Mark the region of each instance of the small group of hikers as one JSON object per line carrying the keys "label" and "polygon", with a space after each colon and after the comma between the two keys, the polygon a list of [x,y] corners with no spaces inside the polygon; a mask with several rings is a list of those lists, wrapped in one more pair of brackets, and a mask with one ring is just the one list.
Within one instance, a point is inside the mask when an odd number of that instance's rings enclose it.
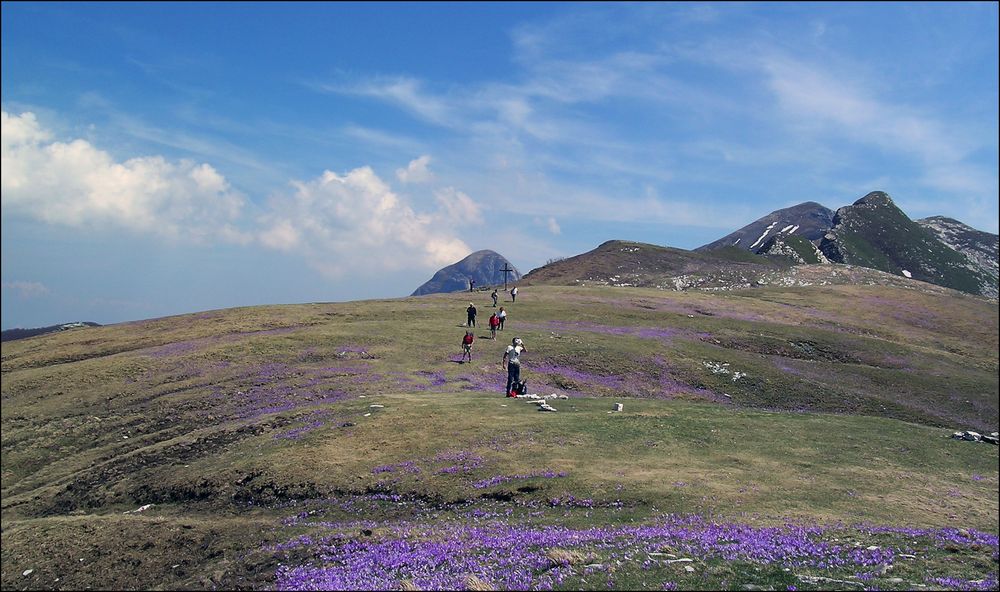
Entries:
{"label": "small group of hikers", "polygon": [[[523,383],[520,379],[520,355],[527,350],[520,338],[516,337],[512,339],[511,345],[507,346],[502,357],[501,365],[507,372],[505,391],[507,397],[516,397],[519,389],[523,390]],[[463,355],[460,363],[464,363],[467,357],[470,363],[472,359],[472,347],[475,337],[472,331],[466,331],[462,341]]]}
{"label": "small group of hikers", "polygon": [[[497,289],[494,289],[490,296],[491,296],[493,303],[493,307],[496,308],[498,304],[499,297]],[[511,302],[516,302],[518,290],[516,286],[515,286],[510,290]],[[470,286],[474,285],[474,281],[470,279]]]}
{"label": "small group of hikers", "polygon": [[[502,367],[507,371],[505,394],[509,397],[517,396],[519,390],[524,391],[524,384],[520,379],[520,356],[525,350],[522,339],[515,337],[505,350],[501,362]],[[471,328],[476,327],[476,319],[478,312],[474,303],[470,302],[467,311],[467,321],[466,326],[471,329],[465,332],[462,341],[463,354],[460,363],[467,361],[472,362],[472,347],[475,340],[475,336]],[[495,341],[497,330],[503,330],[507,315],[505,307],[499,307],[498,311],[493,313],[489,319],[490,339]],[[495,288],[491,295],[495,308],[498,302],[498,294]],[[515,285],[510,292],[512,302],[516,302],[517,288]],[[473,284],[470,280],[470,289]]]}

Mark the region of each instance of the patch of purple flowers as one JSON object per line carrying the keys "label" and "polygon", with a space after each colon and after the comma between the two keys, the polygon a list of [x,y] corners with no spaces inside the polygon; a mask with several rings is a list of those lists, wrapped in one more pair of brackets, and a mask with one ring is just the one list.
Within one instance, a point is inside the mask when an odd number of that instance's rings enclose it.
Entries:
{"label": "patch of purple flowers", "polygon": [[532,472],[527,474],[507,475],[499,475],[472,483],[472,487],[478,489],[483,489],[511,481],[516,480],[522,480],[536,478],[544,478],[548,479],[564,477],[568,476],[566,472],[557,472],[546,469],[547,470]]}
{"label": "patch of purple flowers", "polygon": [[[836,540],[844,529],[791,524],[775,527],[759,527],[735,523],[717,523],[698,516],[669,515],[651,524],[574,528],[506,523],[501,520],[476,520],[469,524],[449,522],[436,526],[406,523],[384,526],[381,536],[360,539],[353,535],[351,525],[344,525],[344,535],[331,537],[314,546],[316,564],[281,566],[276,573],[278,590],[316,590],[399,589],[404,579],[422,590],[463,589],[467,578],[472,575],[498,589],[551,589],[577,573],[571,565],[554,565],[546,553],[553,548],[574,549],[607,557],[608,562],[633,560],[637,566],[650,553],[666,548],[681,556],[779,566],[791,569],[845,569],[870,574],[871,568],[892,563],[898,551],[891,547],[847,545]],[[996,588],[995,576],[979,582],[940,577],[927,581],[943,586],[975,590]],[[674,589],[674,582],[666,582],[663,589]],[[965,539],[970,542],[978,538],[978,534]]]}

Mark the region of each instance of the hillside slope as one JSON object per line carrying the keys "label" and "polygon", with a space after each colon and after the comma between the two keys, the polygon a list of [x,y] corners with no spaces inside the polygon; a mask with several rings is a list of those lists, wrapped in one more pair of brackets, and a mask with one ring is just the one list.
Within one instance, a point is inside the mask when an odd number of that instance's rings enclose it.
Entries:
{"label": "hillside slope", "polygon": [[719,249],[704,253],[629,241],[611,240],[586,253],[557,261],[531,271],[522,279],[524,284],[573,285],[607,285],[623,287],[650,287],[679,290],[691,288],[714,289],[727,289],[752,286],[759,275],[789,267],[788,263],[771,260],[732,247]]}
{"label": "hillside slope", "polygon": [[[950,290],[922,291],[901,285],[777,285],[723,292],[532,284],[524,288],[496,342],[480,330],[472,364],[458,364],[467,293],[362,302],[238,308],[69,331],[4,344],[2,358],[2,583],[4,589],[294,589],[471,588],[471,575],[502,588],[588,588],[596,565],[617,565],[610,588],[636,589],[804,586],[814,576],[844,580],[897,556],[893,570],[864,581],[889,590],[936,583],[932,578],[983,579],[995,568],[998,448],[948,438],[955,429],[997,430],[998,313],[995,304]],[[542,413],[530,402],[503,398],[502,348],[516,335],[526,342],[523,373],[532,392],[548,395],[556,413]],[[773,538],[776,548],[807,532],[795,548],[816,549],[817,557],[743,551]],[[659,561],[644,564],[650,551],[694,556],[695,574]],[[839,540],[884,550],[885,556],[831,556]],[[723,546],[688,547],[691,534]]]}

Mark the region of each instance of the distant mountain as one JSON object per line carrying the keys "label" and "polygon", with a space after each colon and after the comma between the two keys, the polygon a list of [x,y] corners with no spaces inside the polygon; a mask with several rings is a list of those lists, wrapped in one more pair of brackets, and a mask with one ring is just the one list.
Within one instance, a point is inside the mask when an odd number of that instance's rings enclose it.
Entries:
{"label": "distant mountain", "polygon": [[39,335],[83,327],[98,327],[102,325],[92,322],[73,322],[62,324],[39,328],[25,329],[18,328],[7,330],[0,332],[0,341],[4,342],[27,338]]}
{"label": "distant mountain", "polygon": [[711,243],[698,247],[694,251],[703,252],[725,247],[735,247],[756,253],[771,237],[780,236],[799,235],[810,241],[818,241],[831,228],[834,212],[815,202],[805,202],[795,206],[775,211],[736,231]]}
{"label": "distant mountain", "polygon": [[523,279],[523,284],[602,285],[652,287],[681,290],[690,288],[723,289],[754,286],[758,278],[789,267],[790,263],[769,259],[731,246],[704,253],[629,241],[611,240],[586,253],[557,261],[531,271]]}
{"label": "distant mountain", "polygon": [[742,249],[776,261],[781,260],[796,265],[824,263],[839,263],[860,266],[991,298],[998,297],[998,251],[1000,247],[998,235],[981,232],[951,218],[933,217],[915,221],[909,219],[885,192],[875,191],[834,212],[815,202],[807,202],[774,212],[714,242],[698,247],[695,251],[709,253],[725,247]]}
{"label": "distant mountain", "polygon": [[934,233],[940,241],[966,256],[969,260],[972,267],[985,273],[992,280],[986,285],[982,286],[981,292],[985,295],[994,298],[998,297],[998,283],[1000,283],[1000,236],[976,230],[954,219],[938,216],[916,220],[917,223]]}
{"label": "distant mountain", "polygon": [[996,296],[996,276],[992,277],[971,261],[968,256],[938,238],[939,234],[907,217],[884,192],[877,191],[868,194],[851,205],[840,208],[834,217],[833,225],[820,242],[819,248],[831,262],[857,265],[892,273],[973,294]]}
{"label": "distant mountain", "polygon": [[512,271],[508,273],[506,278],[508,285],[521,279],[521,275],[507,259],[492,250],[481,250],[471,254],[458,262],[443,268],[434,274],[432,278],[416,289],[410,296],[416,296],[437,293],[447,293],[461,291],[468,291],[470,287],[470,279],[474,280],[476,287],[503,286],[505,279],[503,270],[505,266]]}

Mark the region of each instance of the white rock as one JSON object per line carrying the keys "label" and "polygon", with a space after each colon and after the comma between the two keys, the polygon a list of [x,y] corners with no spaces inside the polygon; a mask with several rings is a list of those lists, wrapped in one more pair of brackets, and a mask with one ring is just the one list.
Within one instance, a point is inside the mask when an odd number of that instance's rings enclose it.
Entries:
{"label": "white rock", "polygon": [[378,404],[374,404],[370,405],[370,408],[384,408],[384,405]]}
{"label": "white rock", "polygon": [[33,569],[28,569],[22,572],[22,576],[26,576],[30,575],[33,571]]}
{"label": "white rock", "polygon": [[691,573],[695,571],[695,569],[694,567],[690,565],[686,565],[684,568],[686,572],[687,572]]}
{"label": "white rock", "polygon": [[680,558],[678,559],[666,560],[666,563],[672,564],[673,563],[686,563],[693,562],[693,559],[689,558]]}
{"label": "white rock", "polygon": [[553,412],[557,411],[557,410],[546,403],[542,403],[539,407],[540,412],[541,411],[548,411]]}

